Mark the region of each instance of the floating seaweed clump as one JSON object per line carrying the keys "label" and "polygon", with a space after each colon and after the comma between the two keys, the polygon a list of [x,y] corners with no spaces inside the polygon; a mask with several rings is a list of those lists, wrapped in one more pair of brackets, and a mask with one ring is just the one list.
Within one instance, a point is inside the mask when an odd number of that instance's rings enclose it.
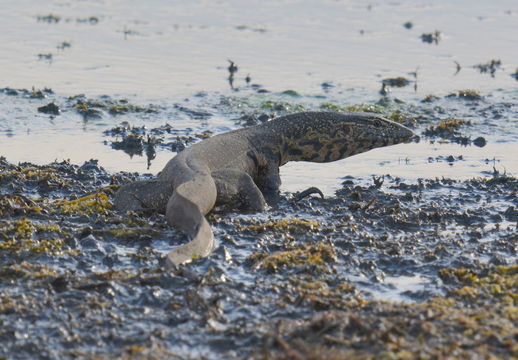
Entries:
{"label": "floating seaweed clump", "polygon": [[387,78],[382,80],[382,83],[386,85],[386,86],[395,87],[404,87],[410,84],[412,82],[411,81],[404,77],[397,77],[393,78]]}
{"label": "floating seaweed clump", "polygon": [[471,125],[472,122],[461,119],[450,119],[448,120],[444,120],[440,122],[437,126],[430,126],[424,130],[423,135],[428,136],[436,136],[444,138],[450,138],[454,135],[458,135],[458,129],[462,126],[467,125]]}
{"label": "floating seaweed clump", "polygon": [[435,30],[434,32],[430,33],[423,33],[421,36],[422,43],[423,42],[431,44],[434,43],[437,45],[441,39],[441,31]]}
{"label": "floating seaweed clump", "polygon": [[456,98],[466,100],[478,100],[482,99],[482,95],[481,95],[480,91],[472,89],[465,89],[463,90],[459,90],[448,95],[447,94],[447,98]]}
{"label": "floating seaweed clump", "polygon": [[439,97],[433,94],[429,94],[425,96],[422,101],[424,103],[430,103],[435,101],[439,99]]}
{"label": "floating seaweed clump", "polygon": [[497,70],[497,69],[501,67],[502,63],[503,62],[499,59],[493,59],[489,61],[490,62],[475,65],[474,67],[480,71],[480,73],[488,73],[493,77],[494,77]]}
{"label": "floating seaweed clump", "polygon": [[130,113],[156,113],[159,111],[157,107],[150,105],[145,107],[131,104],[126,100],[103,100],[85,99],[84,96],[76,96],[69,99],[77,101],[73,106],[80,114],[87,118],[98,118],[102,116],[102,109],[112,115],[118,115]]}

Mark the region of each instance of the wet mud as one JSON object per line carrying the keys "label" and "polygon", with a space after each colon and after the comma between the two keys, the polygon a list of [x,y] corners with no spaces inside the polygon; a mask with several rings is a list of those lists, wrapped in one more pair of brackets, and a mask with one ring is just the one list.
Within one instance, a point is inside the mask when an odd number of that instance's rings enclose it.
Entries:
{"label": "wet mud", "polygon": [[370,179],[346,178],[336,196],[323,198],[315,195],[301,199],[296,194],[284,193],[278,205],[261,214],[244,214],[216,208],[208,217],[219,243],[213,255],[171,272],[161,267],[163,254],[186,239],[179,232],[168,227],[162,213],[116,213],[112,208],[113,194],[120,185],[135,179],[136,174],[106,172],[93,160],[80,166],[64,162],[41,166],[25,163],[14,165],[1,158],[0,163],[0,292],[0,356],[12,359],[35,358],[151,358],[155,359],[188,358],[406,358],[429,357],[472,358],[474,354],[507,358],[517,356],[518,206],[518,178],[496,172],[491,176],[458,181],[443,178],[411,181],[389,176]]}

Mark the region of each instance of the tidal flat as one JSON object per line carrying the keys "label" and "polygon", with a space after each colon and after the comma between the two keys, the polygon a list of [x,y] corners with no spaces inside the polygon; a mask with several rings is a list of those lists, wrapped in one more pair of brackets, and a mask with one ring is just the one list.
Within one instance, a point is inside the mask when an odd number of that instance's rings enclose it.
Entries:
{"label": "tidal flat", "polygon": [[[383,96],[377,103],[348,105],[284,94],[253,95],[220,97],[212,107],[137,105],[114,99],[53,98],[60,106],[60,116],[80,117],[85,124],[116,116],[153,117],[169,112],[182,113],[193,121],[211,122],[212,112],[228,113],[234,127],[251,126],[278,114],[309,109],[341,111],[375,111],[412,128],[421,138],[413,144],[402,144],[373,157],[374,166],[366,176],[348,166],[356,156],[336,164],[331,174],[305,168],[306,180],[297,182],[301,169],[288,169],[280,202],[262,213],[246,214],[234,209],[216,209],[208,216],[218,243],[213,255],[173,271],[164,269],[163,256],[173,247],[188,240],[166,224],[164,215],[151,212],[118,214],[112,207],[114,192],[123,184],[152,174],[106,171],[95,159],[77,165],[65,160],[42,165],[25,162],[14,164],[1,157],[0,188],[0,224],[1,354],[6,358],[103,358],[388,358],[443,357],[470,358],[474,355],[505,357],[516,356],[518,213],[518,180],[512,174],[515,157],[491,156],[492,143],[504,142],[511,150],[517,109],[515,100],[494,100],[494,95],[466,100],[455,95],[418,103],[399,102]],[[135,127],[124,124],[98,132],[106,151],[144,157],[149,167],[161,152],[170,154],[212,135],[212,130],[178,129],[169,124],[155,127]],[[308,183],[324,188],[327,196],[298,199],[296,188]],[[32,104],[31,91],[8,95],[4,88],[1,95]],[[447,168],[453,176],[432,176],[438,167]],[[434,154],[431,148],[444,146],[450,155]]]}
{"label": "tidal flat", "polygon": [[[518,156],[518,49],[515,45],[518,10],[514,1],[501,0],[492,2],[406,1],[368,4],[362,1],[183,1],[26,0],[0,3],[0,12],[10,13],[1,26],[0,93],[0,359],[412,359],[416,358],[485,359],[518,357]],[[382,148],[329,164],[289,163],[281,168],[281,200],[260,214],[218,207],[207,216],[218,242],[212,256],[173,270],[164,269],[163,256],[188,238],[168,225],[163,214],[151,211],[120,213],[113,209],[114,194],[122,184],[155,176],[169,159],[192,144],[222,132],[258,124],[281,115],[307,110],[375,112],[409,127],[420,137],[411,143]],[[300,192],[315,185],[325,196],[300,197]]]}

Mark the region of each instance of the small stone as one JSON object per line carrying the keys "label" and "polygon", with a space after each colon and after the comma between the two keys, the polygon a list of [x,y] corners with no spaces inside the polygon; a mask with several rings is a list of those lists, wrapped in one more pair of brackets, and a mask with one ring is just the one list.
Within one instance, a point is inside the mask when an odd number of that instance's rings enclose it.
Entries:
{"label": "small stone", "polygon": [[80,243],[83,248],[98,249],[99,247],[98,240],[91,234],[87,236],[80,240]]}
{"label": "small stone", "polygon": [[484,137],[477,137],[477,138],[473,140],[473,144],[478,147],[484,147],[486,145],[486,141]]}

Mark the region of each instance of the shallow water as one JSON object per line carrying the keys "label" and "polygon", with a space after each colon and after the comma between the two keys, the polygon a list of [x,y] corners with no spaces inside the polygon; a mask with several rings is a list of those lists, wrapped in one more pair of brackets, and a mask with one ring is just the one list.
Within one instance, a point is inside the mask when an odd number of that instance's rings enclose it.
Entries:
{"label": "shallow water", "polygon": [[[46,1],[22,0],[0,3],[0,13],[6,14],[0,34],[0,45],[3,55],[0,64],[2,83],[12,87],[50,87],[63,93],[110,94],[137,94],[141,97],[162,99],[191,94],[197,91],[226,91],[227,58],[237,62],[236,86],[243,87],[246,75],[273,90],[296,89],[318,91],[321,83],[330,81],[346,89],[377,90],[381,77],[404,76],[418,69],[418,93],[425,94],[473,87],[484,91],[515,86],[514,80],[509,75],[517,67],[518,50],[515,45],[518,8],[514,0],[485,2],[457,1],[407,1],[368,3],[361,1],[319,1],[301,0],[240,2],[235,0],[205,1],[128,0],[122,1],[94,0],[81,1],[67,0]],[[501,58],[504,67],[492,78],[487,74],[481,76],[472,66]],[[421,42],[421,34],[442,31],[442,38],[437,45]],[[461,64],[462,70],[455,76],[455,60]],[[414,26],[408,30],[402,25],[410,21]],[[40,59],[39,54],[52,56],[50,60]],[[64,41],[71,46],[60,49]]]}

